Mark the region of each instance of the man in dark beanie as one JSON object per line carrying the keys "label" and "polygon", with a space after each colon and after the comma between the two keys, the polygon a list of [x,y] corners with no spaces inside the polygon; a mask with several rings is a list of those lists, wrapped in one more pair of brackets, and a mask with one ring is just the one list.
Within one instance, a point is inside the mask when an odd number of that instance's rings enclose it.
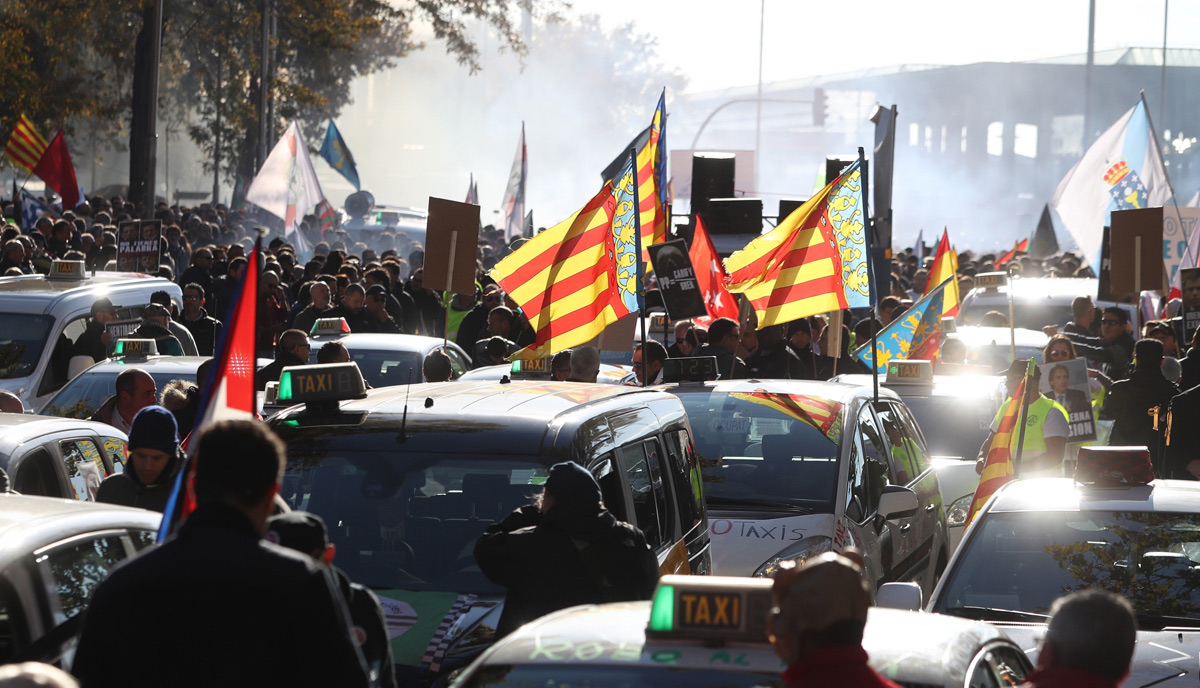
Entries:
{"label": "man in dark beanie", "polygon": [[177,425],[173,414],[162,406],[143,407],[134,417],[129,434],[128,446],[129,454],[125,472],[105,478],[96,494],[96,501],[163,512],[172,489],[174,478],[181,464],[178,446]]}
{"label": "man in dark beanie", "polygon": [[395,669],[385,616],[378,598],[370,589],[351,581],[343,571],[332,564],[336,551],[335,546],[328,541],[328,530],[322,518],[315,514],[302,511],[293,511],[274,516],[270,519],[265,539],[281,546],[306,554],[330,570],[348,607],[355,640],[371,671],[378,676],[377,687],[392,688],[396,685],[394,673]]}
{"label": "man in dark beanie", "polygon": [[591,474],[578,464],[566,462],[552,466],[542,494],[533,504],[522,506],[499,523],[489,527],[476,543],[474,553],[478,566],[490,580],[509,589],[496,634],[503,637],[523,624],[557,610],[576,605],[649,599],[658,580],[657,559],[638,527],[619,521],[604,508],[599,485]]}
{"label": "man in dark beanie", "polygon": [[1109,444],[1116,446],[1133,445],[1148,447],[1154,464],[1156,475],[1166,475],[1159,459],[1159,434],[1165,427],[1166,412],[1172,398],[1180,392],[1177,385],[1166,379],[1161,369],[1164,351],[1162,342],[1156,339],[1144,339],[1137,341],[1134,348],[1135,366],[1134,371],[1127,379],[1116,382],[1109,388],[1099,417],[1114,420]]}

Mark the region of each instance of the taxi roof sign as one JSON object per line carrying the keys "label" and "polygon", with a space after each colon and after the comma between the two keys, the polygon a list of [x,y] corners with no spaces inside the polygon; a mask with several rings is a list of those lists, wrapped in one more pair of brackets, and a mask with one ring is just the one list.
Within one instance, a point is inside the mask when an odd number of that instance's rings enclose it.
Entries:
{"label": "taxi roof sign", "polygon": [[646,631],[648,638],[694,639],[708,642],[738,642],[767,643],[767,620],[773,604],[771,579],[709,576],[691,576],[670,575],[662,577],[652,599],[650,618]]}
{"label": "taxi roof sign", "polygon": [[549,356],[532,359],[517,359],[512,362],[510,370],[511,374],[535,374],[541,376],[549,375],[551,371],[551,367],[553,356]]}
{"label": "taxi roof sign", "polygon": [[893,359],[888,362],[886,384],[933,384],[933,370],[931,361],[925,360],[899,360]]}
{"label": "taxi roof sign", "polygon": [[155,340],[151,339],[143,339],[125,338],[117,341],[114,350],[114,356],[118,357],[141,356],[151,356],[158,355],[157,345]]}
{"label": "taxi roof sign", "polygon": [[988,290],[995,290],[1002,286],[1007,286],[1009,278],[1007,272],[991,272],[987,273],[981,273],[974,276],[974,286]]}
{"label": "taxi roof sign", "polygon": [[1146,446],[1081,446],[1078,451],[1077,462],[1074,477],[1076,483],[1098,487],[1123,487],[1147,485],[1155,478],[1149,450]]}
{"label": "taxi roof sign", "polygon": [[58,280],[82,280],[86,278],[85,261],[54,260],[51,263],[50,271],[47,275],[47,279]]}
{"label": "taxi roof sign", "polygon": [[315,336],[338,335],[350,333],[350,328],[345,318],[339,317],[334,318],[320,318],[316,319],[311,330],[310,335]]}
{"label": "taxi roof sign", "polygon": [[335,406],[337,401],[363,398],[365,394],[365,384],[357,364],[351,362],[336,364],[320,364],[285,367],[280,375],[277,398],[280,403],[287,402],[295,403],[332,402]]}

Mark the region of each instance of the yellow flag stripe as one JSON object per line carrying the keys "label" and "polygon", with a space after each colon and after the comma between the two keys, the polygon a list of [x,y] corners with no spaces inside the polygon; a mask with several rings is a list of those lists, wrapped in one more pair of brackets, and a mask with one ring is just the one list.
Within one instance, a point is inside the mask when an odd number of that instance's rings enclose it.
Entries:
{"label": "yellow flag stripe", "polygon": [[774,306],[762,311],[756,311],[759,323],[759,328],[790,322],[803,317],[832,312],[841,308],[837,294],[826,293],[792,302],[779,306]]}
{"label": "yellow flag stripe", "polygon": [[561,296],[546,304],[540,313],[528,314],[530,325],[536,330],[540,329],[545,323],[552,323],[555,319],[569,314],[594,303],[609,287],[608,274],[602,271],[591,284],[569,295]]}
{"label": "yellow flag stripe", "polygon": [[552,283],[560,281],[589,269],[593,269],[605,254],[605,248],[602,244],[585,248],[561,262],[549,265],[528,281],[511,291],[511,295],[519,304],[525,302],[550,288]]}
{"label": "yellow flag stripe", "polygon": [[[611,305],[606,307],[597,318],[583,325],[558,334],[548,340],[540,347],[528,347],[516,353],[510,358],[527,360],[545,357],[565,348],[570,348],[582,342],[586,342],[600,335],[608,325],[618,320]],[[571,342],[564,346],[563,342]]]}

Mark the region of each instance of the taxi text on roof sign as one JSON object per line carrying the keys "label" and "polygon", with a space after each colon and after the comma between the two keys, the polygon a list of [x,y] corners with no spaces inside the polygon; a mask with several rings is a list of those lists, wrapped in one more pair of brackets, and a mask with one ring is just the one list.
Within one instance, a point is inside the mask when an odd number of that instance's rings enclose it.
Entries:
{"label": "taxi text on roof sign", "polygon": [[158,354],[156,341],[152,339],[120,339],[115,346],[114,351],[114,356],[152,356]]}
{"label": "taxi text on roof sign", "polygon": [[339,318],[320,318],[315,321],[310,334],[313,336],[334,335],[347,334],[351,331],[345,318],[337,317]]}
{"label": "taxi text on roof sign", "polygon": [[933,380],[932,362],[925,360],[913,359],[915,360],[893,360],[888,362],[887,379],[888,384],[901,383],[931,384]]}
{"label": "taxi text on roof sign", "polygon": [[324,364],[297,366],[284,368],[280,376],[277,401],[303,402],[336,401],[361,398],[365,395],[365,386],[359,369],[354,362],[339,364]]}
{"label": "taxi text on roof sign", "polygon": [[514,360],[511,367],[511,373],[549,373],[552,357],[542,357],[528,360]]}
{"label": "taxi text on roof sign", "polygon": [[82,280],[86,278],[85,264],[84,261],[76,261],[56,260],[51,262],[51,268],[47,278],[51,279],[74,280]]}
{"label": "taxi text on roof sign", "polygon": [[699,640],[761,643],[766,641],[766,622],[773,603],[771,591],[773,582],[769,579],[718,577],[677,576],[663,576],[653,597],[647,636],[654,638],[678,640],[691,639]]}
{"label": "taxi text on roof sign", "polygon": [[1005,272],[991,272],[978,274],[974,278],[974,285],[985,290],[994,290],[1008,283],[1008,274]]}

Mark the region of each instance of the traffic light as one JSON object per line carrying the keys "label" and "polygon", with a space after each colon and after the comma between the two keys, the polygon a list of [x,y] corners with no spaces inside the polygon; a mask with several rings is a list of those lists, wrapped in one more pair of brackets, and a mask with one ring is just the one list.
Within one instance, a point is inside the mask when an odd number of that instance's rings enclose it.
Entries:
{"label": "traffic light", "polygon": [[813,93],[812,103],[813,125],[816,127],[824,127],[827,114],[827,102],[826,93],[823,88],[814,88]]}

